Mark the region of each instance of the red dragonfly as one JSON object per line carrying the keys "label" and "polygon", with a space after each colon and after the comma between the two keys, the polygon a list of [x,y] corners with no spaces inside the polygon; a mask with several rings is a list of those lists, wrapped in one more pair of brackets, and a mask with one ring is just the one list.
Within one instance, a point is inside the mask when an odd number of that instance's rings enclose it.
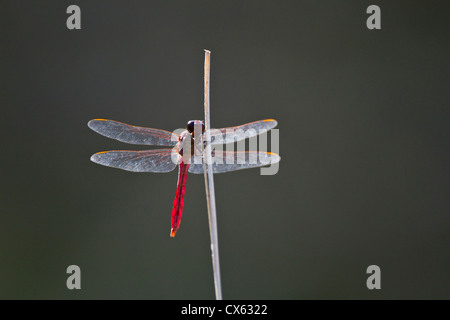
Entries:
{"label": "red dragonfly", "polygon": [[[123,150],[99,152],[91,156],[91,161],[106,166],[134,172],[169,172],[174,170],[177,165],[179,166],[178,181],[176,193],[172,211],[171,229],[170,236],[174,237],[179,227],[183,209],[186,181],[188,172],[196,174],[204,173],[202,152],[205,140],[204,125],[203,121],[197,120],[192,120],[187,123],[186,129],[180,135],[164,130],[134,126],[112,120],[100,119],[95,119],[88,122],[89,128],[102,135],[128,144],[145,145],[171,146],[171,148],[137,151],[127,151]],[[213,164],[212,165],[213,173],[219,173],[264,166],[270,164],[279,162],[280,158],[277,154],[259,151],[223,151],[221,144],[232,143],[261,134],[275,127],[278,123],[272,119],[266,119],[238,126],[219,129],[210,129]]]}

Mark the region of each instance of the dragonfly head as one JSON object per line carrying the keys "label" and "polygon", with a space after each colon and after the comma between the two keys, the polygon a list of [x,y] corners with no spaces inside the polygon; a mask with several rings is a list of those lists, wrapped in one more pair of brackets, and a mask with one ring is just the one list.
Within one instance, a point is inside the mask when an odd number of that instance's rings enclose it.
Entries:
{"label": "dragonfly head", "polygon": [[205,126],[203,121],[199,120],[189,120],[186,126],[187,131],[192,134],[193,134],[195,129],[200,130],[201,128],[201,132],[202,134],[205,130]]}

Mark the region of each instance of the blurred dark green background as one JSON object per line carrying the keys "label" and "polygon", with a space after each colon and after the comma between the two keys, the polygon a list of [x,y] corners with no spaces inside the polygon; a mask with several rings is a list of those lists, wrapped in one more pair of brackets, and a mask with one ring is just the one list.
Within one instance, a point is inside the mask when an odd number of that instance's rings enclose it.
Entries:
{"label": "blurred dark green background", "polygon": [[[261,176],[256,169],[215,176],[223,290],[224,299],[369,299],[450,298],[449,103],[449,15],[450,1],[120,1],[3,1],[0,13],[1,182],[0,187],[0,298],[55,299],[141,298],[146,299],[214,299],[214,293],[203,175],[188,176],[184,215],[176,239],[169,238],[171,209],[176,186],[177,174],[135,174],[92,164],[88,159],[94,152],[113,149],[143,149],[107,139],[88,129],[87,122],[93,118],[109,118],[132,124],[171,130],[183,127],[188,119],[203,119],[203,49],[211,49],[211,120],[214,127],[230,126],[271,117],[279,120],[281,165],[277,176]],[[366,28],[366,8],[372,4],[380,5],[382,30],[371,31]],[[82,30],[66,29],[66,8],[72,4],[80,5]],[[81,267],[81,291],[68,291],[66,268],[73,263]],[[366,268],[373,263],[381,267],[381,290],[368,291]]]}

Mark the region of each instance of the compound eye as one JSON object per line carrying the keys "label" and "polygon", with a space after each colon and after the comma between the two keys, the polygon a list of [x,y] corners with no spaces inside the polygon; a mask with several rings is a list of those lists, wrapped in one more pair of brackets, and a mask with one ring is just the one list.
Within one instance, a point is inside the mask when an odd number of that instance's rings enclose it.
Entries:
{"label": "compound eye", "polygon": [[190,120],[190,122],[189,120],[186,126],[186,128],[189,133],[193,133],[194,132],[194,128],[195,122],[194,120]]}

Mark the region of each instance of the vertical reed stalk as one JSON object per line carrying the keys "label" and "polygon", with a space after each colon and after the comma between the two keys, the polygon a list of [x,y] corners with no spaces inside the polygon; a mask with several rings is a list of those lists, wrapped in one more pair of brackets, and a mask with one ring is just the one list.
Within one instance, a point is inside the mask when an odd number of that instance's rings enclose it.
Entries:
{"label": "vertical reed stalk", "polygon": [[210,145],[211,140],[210,131],[210,61],[210,51],[205,49],[204,76],[204,101],[205,123],[205,128],[206,142],[204,152],[204,159],[203,163],[204,169],[205,185],[207,201],[209,223],[211,243],[212,260],[214,281],[216,300],[222,300],[222,295],[220,271],[219,256],[218,241],[217,220],[215,198],[214,184],[212,166],[211,146]]}

